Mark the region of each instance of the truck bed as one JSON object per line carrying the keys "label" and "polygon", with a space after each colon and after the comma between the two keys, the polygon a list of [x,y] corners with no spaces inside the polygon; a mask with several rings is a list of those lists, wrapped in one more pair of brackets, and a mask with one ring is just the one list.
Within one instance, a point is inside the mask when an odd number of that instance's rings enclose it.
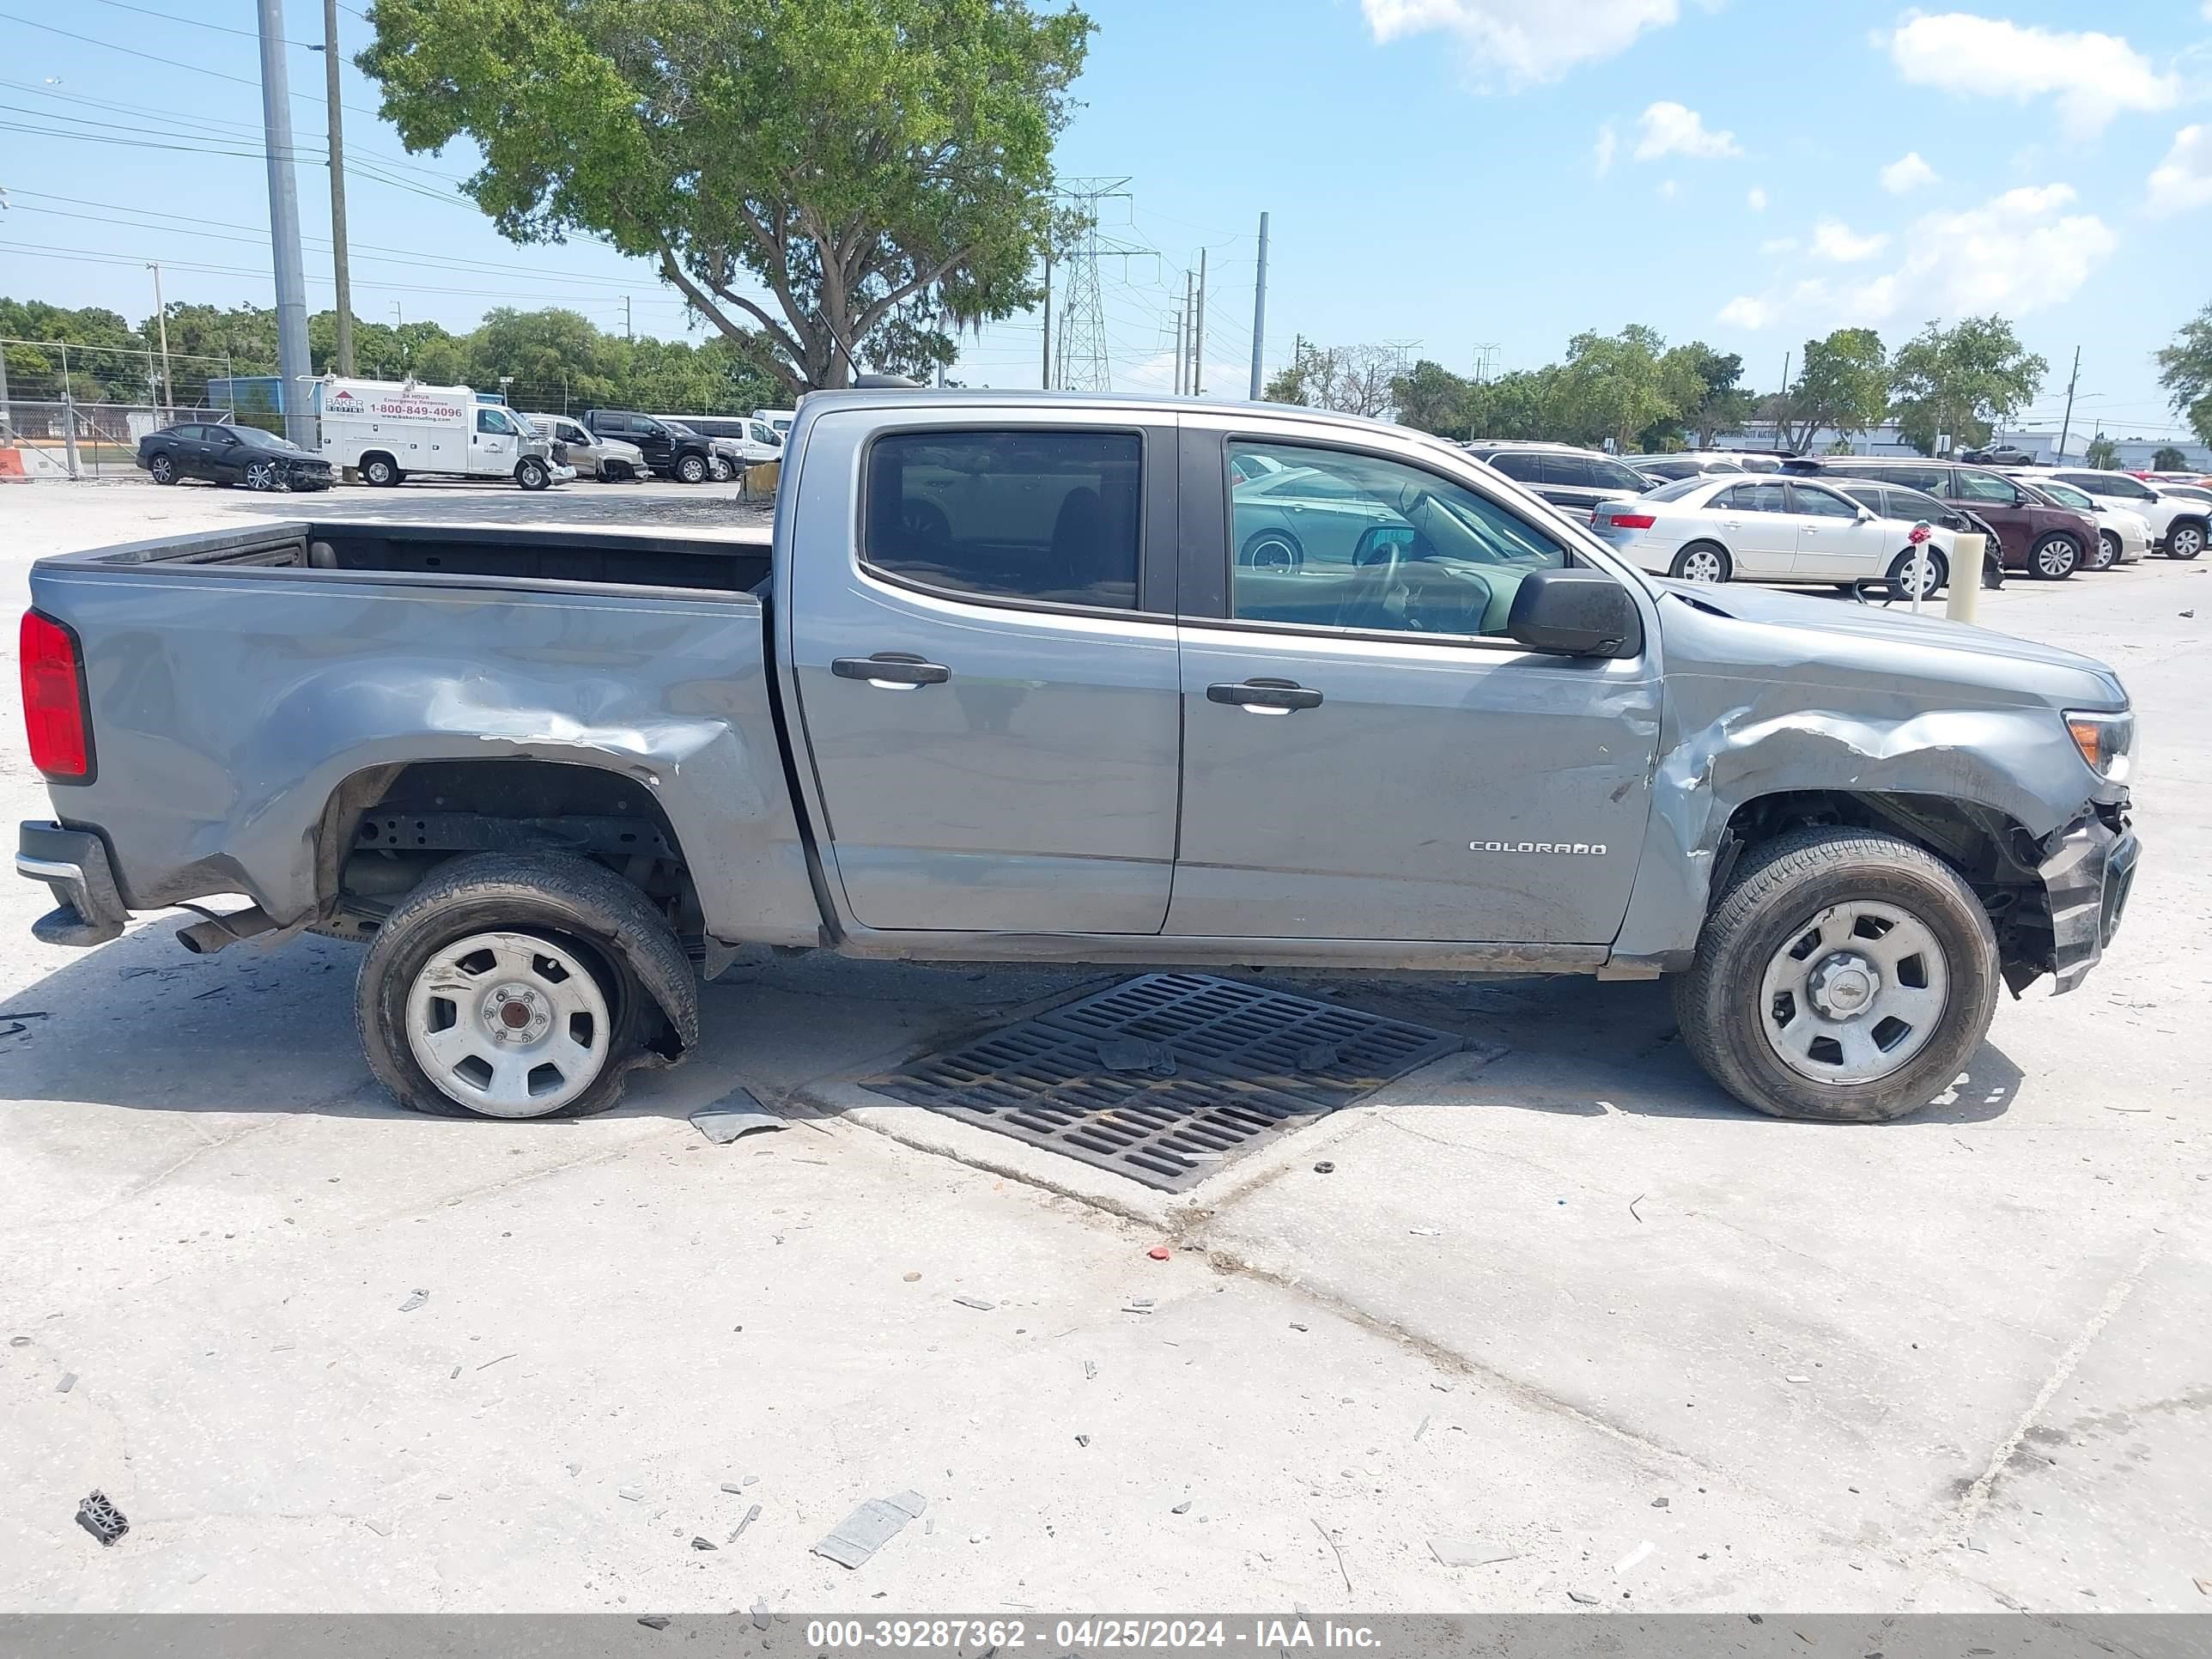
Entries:
{"label": "truck bed", "polygon": [[158,565],[167,570],[185,567],[420,575],[449,578],[490,578],[532,583],[583,583],[726,593],[753,592],[769,574],[770,544],[766,529],[734,532],[728,540],[654,536],[623,532],[307,521],[166,538],[51,559],[46,564],[107,568]]}

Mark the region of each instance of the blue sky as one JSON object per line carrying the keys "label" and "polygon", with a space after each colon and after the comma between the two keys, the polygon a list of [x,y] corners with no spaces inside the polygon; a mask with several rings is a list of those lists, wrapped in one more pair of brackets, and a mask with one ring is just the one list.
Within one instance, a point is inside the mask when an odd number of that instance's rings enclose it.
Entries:
{"label": "blue sky", "polygon": [[[2077,416],[2119,434],[2176,430],[2150,356],[2212,294],[2212,0],[2112,0],[2095,9],[2027,0],[1976,11],[1731,0],[1091,0],[1098,30],[1060,160],[1064,174],[1130,180],[1103,218],[1117,243],[1155,251],[1102,269],[1115,385],[1164,385],[1182,271],[1207,250],[1209,392],[1241,396],[1249,372],[1256,216],[1270,211],[1272,277],[1264,360],[1279,365],[1298,334],[1336,344],[1389,341],[1465,371],[1486,343],[1501,369],[1550,361],[1575,331],[1637,322],[1744,354],[1753,386],[1770,390],[1802,338],[1846,323],[1875,325],[1894,346],[1930,318],[2002,310],[2052,366],[2037,413],[2056,418],[2075,346],[2083,348]],[[172,300],[269,302],[253,6],[240,0],[80,0],[67,9],[0,1],[0,293],[150,313],[152,258]],[[348,67],[349,185],[357,313],[469,325],[489,305],[564,303],[618,329],[628,295],[639,331],[682,332],[684,307],[649,271],[592,244],[518,250],[451,192],[470,156],[409,157],[374,118],[375,90]],[[955,373],[972,384],[1035,385],[1040,331],[1027,317],[987,328]],[[312,305],[330,303],[326,173],[300,168]],[[299,145],[319,151],[323,131],[321,58],[289,52]],[[319,6],[290,0],[288,36],[319,40]],[[349,56],[369,33],[350,5],[339,23]],[[132,147],[184,142],[235,155]]]}

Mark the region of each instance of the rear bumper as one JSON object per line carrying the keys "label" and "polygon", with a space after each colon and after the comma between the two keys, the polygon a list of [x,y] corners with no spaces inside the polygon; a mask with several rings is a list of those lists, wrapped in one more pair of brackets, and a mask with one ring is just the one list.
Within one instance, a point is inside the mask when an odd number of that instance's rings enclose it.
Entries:
{"label": "rear bumper", "polygon": [[66,828],[51,821],[26,821],[20,825],[17,874],[47,885],[57,901],[57,908],[33,921],[33,933],[43,943],[76,947],[93,946],[120,936],[130,916],[116,884],[105,844],[96,832]]}
{"label": "rear bumper", "polygon": [[2110,819],[2096,814],[2078,821],[2063,833],[2053,853],[2039,866],[2046,889],[2052,933],[2055,994],[2072,990],[2100,959],[2122,920],[2140,856],[2140,842],[2122,813],[2114,812]]}

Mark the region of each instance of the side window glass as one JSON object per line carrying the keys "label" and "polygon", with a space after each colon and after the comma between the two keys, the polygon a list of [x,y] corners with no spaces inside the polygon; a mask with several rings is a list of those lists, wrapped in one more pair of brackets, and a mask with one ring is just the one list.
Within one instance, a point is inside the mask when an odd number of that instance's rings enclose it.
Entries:
{"label": "side window glass", "polygon": [[2010,481],[1991,473],[1961,468],[1957,474],[1957,493],[1963,498],[2009,505],[2014,501],[2018,492]]}
{"label": "side window glass", "polygon": [[1816,516],[1842,519],[1856,517],[1855,508],[1840,496],[1813,486],[1792,485],[1790,491],[1796,514],[1802,516]]}
{"label": "side window glass", "polygon": [[1778,481],[1761,483],[1749,486],[1748,510],[1764,513],[1785,514],[1789,511],[1784,483]]}
{"label": "side window glass", "polygon": [[[1551,536],[1465,485],[1401,461],[1367,454],[1294,445],[1234,441],[1227,447],[1231,567],[1229,612],[1233,618],[1305,627],[1463,636],[1502,635],[1519,584],[1532,571],[1565,568],[1569,555]],[[1274,465],[1281,477],[1327,481],[1335,493],[1322,502],[1299,489],[1236,490],[1232,484],[1255,459]]]}
{"label": "side window glass", "polygon": [[1142,441],[1135,434],[1009,430],[892,433],[878,439],[868,453],[862,559],[878,571],[962,594],[1123,609],[1136,605]]}
{"label": "side window glass", "polygon": [[1542,458],[1532,453],[1508,453],[1497,455],[1490,463],[1493,468],[1507,477],[1523,483],[1536,483],[1544,477],[1541,470]]}

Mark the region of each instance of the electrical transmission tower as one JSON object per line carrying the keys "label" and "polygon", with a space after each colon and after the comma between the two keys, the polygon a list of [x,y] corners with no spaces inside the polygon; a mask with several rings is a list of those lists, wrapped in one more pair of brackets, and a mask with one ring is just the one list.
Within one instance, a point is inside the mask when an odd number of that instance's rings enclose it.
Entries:
{"label": "electrical transmission tower", "polygon": [[1102,204],[1111,198],[1127,199],[1127,177],[1115,179],[1079,179],[1060,180],[1058,195],[1067,203],[1081,223],[1080,239],[1067,259],[1066,285],[1057,325],[1055,388],[1073,391],[1110,391],[1110,364],[1099,267],[1102,256],[1124,251],[1102,243],[1099,223]]}

